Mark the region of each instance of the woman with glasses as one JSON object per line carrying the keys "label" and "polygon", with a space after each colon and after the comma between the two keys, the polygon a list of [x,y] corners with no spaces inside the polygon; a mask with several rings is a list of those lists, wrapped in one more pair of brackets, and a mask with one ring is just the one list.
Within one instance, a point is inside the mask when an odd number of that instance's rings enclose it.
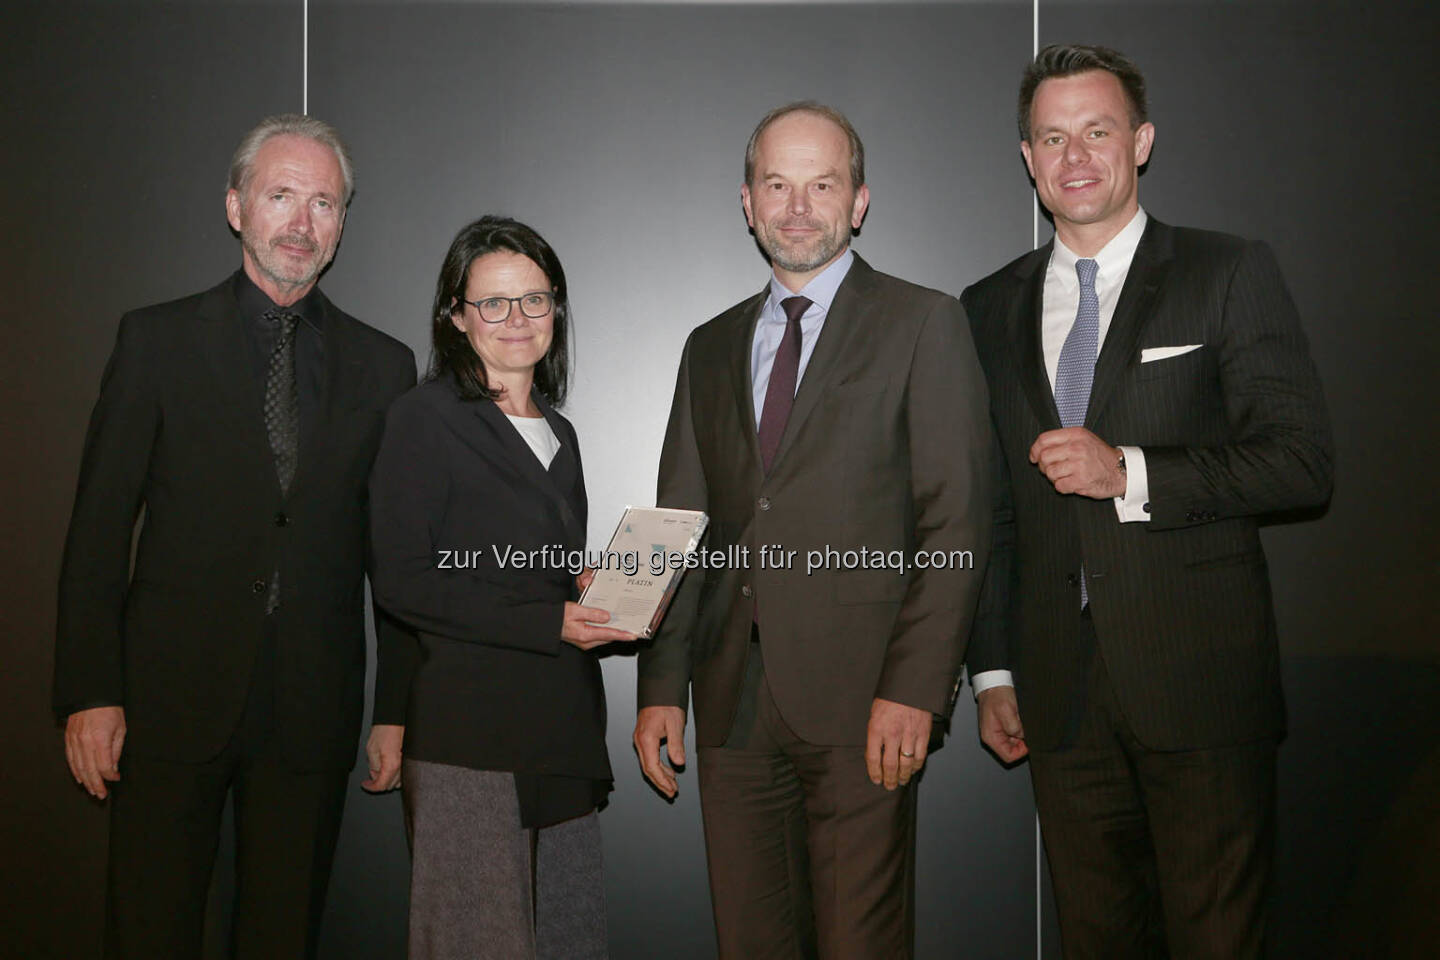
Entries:
{"label": "woman with glasses", "polygon": [[594,647],[635,636],[602,626],[609,614],[573,602],[585,579],[564,566],[564,555],[584,550],[587,499],[573,425],[555,410],[565,397],[568,371],[568,304],[564,272],[553,250],[534,230],[512,219],[486,216],[459,231],[440,270],[432,314],[432,362],[427,380],[392,406],[370,484],[374,591],[381,608],[417,631],[415,644],[382,644],[378,657],[368,790],[388,790],[403,780],[404,806],[412,853],[409,953],[411,958],[605,957],[606,935],[600,836],[595,812],[612,785],[605,740],[605,697]]}

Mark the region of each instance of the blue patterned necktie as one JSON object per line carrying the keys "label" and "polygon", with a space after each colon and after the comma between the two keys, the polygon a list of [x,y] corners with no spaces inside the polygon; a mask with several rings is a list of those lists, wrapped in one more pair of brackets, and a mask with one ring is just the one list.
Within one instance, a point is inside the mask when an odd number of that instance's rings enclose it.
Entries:
{"label": "blue patterned necktie", "polygon": [[1079,302],[1075,321],[1062,347],[1056,372],[1055,397],[1063,428],[1083,426],[1093,382],[1099,339],[1099,305],[1095,285],[1098,264],[1092,259],[1079,259],[1075,264],[1080,286]]}
{"label": "blue patterned necktie", "polygon": [[[1063,344],[1057,368],[1054,394],[1062,426],[1068,428],[1084,425],[1093,382],[1099,342],[1099,305],[1095,285],[1098,266],[1094,259],[1078,259],[1075,264],[1080,286],[1079,301],[1075,321]],[[1080,584],[1082,608],[1088,604],[1088,592],[1082,566]]]}

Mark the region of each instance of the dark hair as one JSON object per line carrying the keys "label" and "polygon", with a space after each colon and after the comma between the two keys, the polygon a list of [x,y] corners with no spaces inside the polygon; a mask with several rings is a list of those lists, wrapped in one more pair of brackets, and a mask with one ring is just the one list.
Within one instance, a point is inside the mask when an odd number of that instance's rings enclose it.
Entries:
{"label": "dark hair", "polygon": [[1132,130],[1147,121],[1147,103],[1144,78],[1137,66],[1124,55],[1112,49],[1098,46],[1053,44],[1042,49],[1025,71],[1020,88],[1017,121],[1022,141],[1030,140],[1030,114],[1037,89],[1043,80],[1099,70],[1110,73],[1118,79],[1128,102]]}
{"label": "dark hair", "polygon": [[557,255],[547,242],[530,227],[511,218],[487,215],[461,228],[450,245],[438,277],[432,313],[432,351],[428,379],[435,380],[447,373],[452,375],[464,400],[497,399],[502,391],[490,386],[484,366],[465,333],[454,326],[453,313],[465,296],[470,267],[477,258],[495,252],[512,252],[529,258],[545,273],[554,295],[552,344],[545,355],[536,365],[533,384],[554,407],[563,404],[568,389],[569,367],[569,311],[566,279]]}
{"label": "dark hair", "polygon": [[848,138],[850,154],[849,170],[852,181],[851,187],[857,189],[865,183],[863,143],[850,121],[838,110],[814,100],[803,100],[793,102],[773,109],[762,118],[753,131],[746,147],[744,182],[750,184],[754,175],[758,141],[767,128],[776,121],[792,113],[803,112],[814,114],[829,120],[837,125]]}

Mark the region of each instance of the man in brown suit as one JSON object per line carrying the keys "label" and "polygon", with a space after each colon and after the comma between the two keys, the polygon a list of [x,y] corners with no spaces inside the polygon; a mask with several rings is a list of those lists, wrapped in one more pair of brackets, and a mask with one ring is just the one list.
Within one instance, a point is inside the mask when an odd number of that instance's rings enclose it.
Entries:
{"label": "man in brown suit", "polygon": [[664,741],[672,764],[684,763],[683,735],[689,687],[694,686],[700,789],[720,957],[907,957],[913,952],[914,778],[924,763],[935,719],[950,713],[989,540],[989,427],[986,389],[960,305],[953,298],[876,272],[848,248],[868,209],[862,143],[844,116],[808,101],[782,107],[765,116],[750,139],[741,196],[747,219],[774,270],[766,288],[693,331],[684,350],[660,465],[657,503],[709,512],[708,549],[744,551],[747,565],[689,575],[653,645],[640,653],[635,743],[645,775],[668,797],[677,783],[658,755]]}

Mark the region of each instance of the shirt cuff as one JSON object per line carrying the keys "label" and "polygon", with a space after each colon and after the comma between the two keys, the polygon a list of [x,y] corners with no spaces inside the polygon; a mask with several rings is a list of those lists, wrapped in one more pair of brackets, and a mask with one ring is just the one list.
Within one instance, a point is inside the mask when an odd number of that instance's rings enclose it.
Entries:
{"label": "shirt cuff", "polygon": [[1126,471],[1126,491],[1123,497],[1115,497],[1114,501],[1118,519],[1120,523],[1145,522],[1150,519],[1150,510],[1148,486],[1148,477],[1143,450],[1137,446],[1119,446],[1125,459]]}
{"label": "shirt cuff", "polygon": [[1004,669],[992,669],[972,675],[970,679],[974,694],[976,698],[986,690],[1001,686],[1014,686],[1012,672]]}
{"label": "shirt cuff", "polygon": [[102,707],[123,707],[122,703],[106,699],[99,699],[78,702],[74,704],[67,704],[55,708],[56,719],[63,722],[72,714],[86,710]]}

